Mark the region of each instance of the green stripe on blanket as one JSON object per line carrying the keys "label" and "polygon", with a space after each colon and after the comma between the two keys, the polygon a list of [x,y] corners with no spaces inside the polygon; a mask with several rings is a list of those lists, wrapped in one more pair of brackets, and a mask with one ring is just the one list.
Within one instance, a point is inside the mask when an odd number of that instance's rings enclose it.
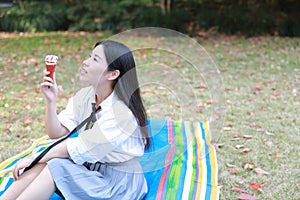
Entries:
{"label": "green stripe on blanket", "polygon": [[[149,133],[151,137],[152,145],[150,149],[146,151],[144,156],[139,159],[144,170],[148,185],[149,191],[145,199],[155,199],[159,200],[170,199],[193,199],[214,200],[219,198],[219,189],[217,185],[218,170],[215,149],[210,143],[210,139],[208,123],[200,123],[181,121],[177,121],[157,119],[148,120]],[[35,141],[29,149],[7,160],[0,164],[0,195],[13,183],[12,170],[15,163],[21,158],[32,155],[34,153],[39,152],[50,145],[53,141],[45,136]],[[50,199],[59,199],[59,197],[54,195]]]}

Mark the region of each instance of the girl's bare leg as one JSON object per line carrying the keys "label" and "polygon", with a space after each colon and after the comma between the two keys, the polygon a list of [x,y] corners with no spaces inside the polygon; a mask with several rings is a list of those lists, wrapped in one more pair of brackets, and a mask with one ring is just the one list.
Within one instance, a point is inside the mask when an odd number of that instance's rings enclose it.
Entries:
{"label": "girl's bare leg", "polygon": [[35,199],[44,200],[42,199],[48,200],[52,195],[55,191],[55,184],[53,180],[52,176],[49,169],[47,165],[46,165],[40,173],[33,181],[21,194],[17,199],[18,200],[30,200]]}
{"label": "girl's bare leg", "polygon": [[19,178],[18,180],[12,183],[12,184],[7,190],[0,198],[0,200],[8,200],[17,199],[18,196],[32,183],[35,178],[39,175],[46,165],[47,164],[38,164],[28,171],[24,172]]}

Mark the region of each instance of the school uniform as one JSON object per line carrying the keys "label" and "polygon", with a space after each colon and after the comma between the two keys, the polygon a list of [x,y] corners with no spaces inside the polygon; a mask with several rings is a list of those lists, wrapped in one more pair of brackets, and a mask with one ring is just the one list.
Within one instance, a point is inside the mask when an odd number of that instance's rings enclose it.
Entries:
{"label": "school uniform", "polygon": [[[144,153],[145,140],[142,136],[141,131],[134,116],[128,107],[113,93],[100,104],[101,108],[100,112],[96,113],[96,121],[90,130],[80,129],[78,137],[68,138],[66,142],[67,148],[70,158],[68,159],[55,158],[47,162],[49,168],[57,188],[67,200],[110,199],[123,200],[142,199],[147,192],[147,184],[140,164],[137,158]],[[81,90],[73,97],[69,99],[66,109],[59,113],[58,118],[62,125],[71,130],[77,126],[82,121],[89,116],[92,111],[92,103],[95,103],[95,95],[93,87],[88,87]]]}

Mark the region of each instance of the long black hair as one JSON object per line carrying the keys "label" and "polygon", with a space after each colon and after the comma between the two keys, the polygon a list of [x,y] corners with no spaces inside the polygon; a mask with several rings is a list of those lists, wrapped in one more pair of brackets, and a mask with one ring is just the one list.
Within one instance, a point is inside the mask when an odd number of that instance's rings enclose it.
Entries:
{"label": "long black hair", "polygon": [[131,51],[128,47],[121,43],[115,41],[109,40],[106,40],[98,42],[94,45],[94,48],[99,45],[103,46],[104,51],[108,65],[107,71],[119,70],[120,74],[113,84],[114,90],[119,99],[123,101],[129,108],[132,112],[136,119],[141,129],[143,136],[146,140],[146,144],[145,147],[148,148],[150,147],[150,140],[148,134],[146,125],[147,115],[141,96],[137,77],[135,61],[133,55]]}

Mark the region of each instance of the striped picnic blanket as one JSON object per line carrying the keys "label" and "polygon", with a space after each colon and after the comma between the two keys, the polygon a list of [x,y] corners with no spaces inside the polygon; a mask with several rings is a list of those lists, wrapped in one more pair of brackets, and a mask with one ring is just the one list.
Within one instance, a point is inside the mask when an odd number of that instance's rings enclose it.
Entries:
{"label": "striped picnic blanket", "polygon": [[[146,151],[144,156],[140,157],[140,161],[143,168],[148,185],[149,190],[145,199],[169,200],[178,199],[212,200],[219,199],[219,189],[217,185],[218,169],[216,155],[214,147],[210,143],[209,124],[200,122],[177,121],[160,119],[153,119],[148,121],[148,128],[152,143],[151,148]],[[35,141],[29,149],[7,160],[0,164],[0,196],[9,186],[13,181],[11,172],[16,162],[20,159],[42,150],[54,142],[45,136]],[[51,199],[59,199],[58,195],[53,195]]]}

